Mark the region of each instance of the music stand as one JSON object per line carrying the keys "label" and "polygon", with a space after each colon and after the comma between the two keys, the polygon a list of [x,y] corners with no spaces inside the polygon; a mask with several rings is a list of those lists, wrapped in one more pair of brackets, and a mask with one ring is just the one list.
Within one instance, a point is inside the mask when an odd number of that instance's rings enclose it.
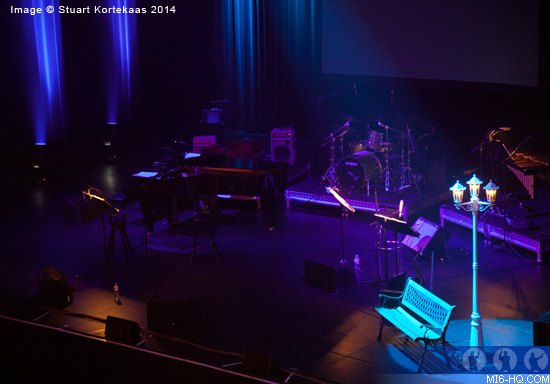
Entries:
{"label": "music stand", "polygon": [[341,210],[341,243],[342,251],[341,260],[345,260],[344,251],[344,232],[343,223],[344,207],[353,213],[356,211],[345,199],[338,194],[338,190],[334,187],[330,187],[326,187],[327,192],[328,192],[334,196],[340,204]]}
{"label": "music stand", "polygon": [[398,248],[397,237],[398,233],[405,234],[414,237],[419,237],[419,234],[412,229],[406,222],[398,218],[392,217],[396,212],[392,212],[392,215],[385,214],[379,213],[374,214],[375,218],[380,225],[384,228],[384,241],[385,263],[385,280],[386,284],[389,280],[388,277],[387,242],[386,231],[389,230],[393,231],[395,236],[395,251],[396,273],[397,276],[399,267],[398,258]]}

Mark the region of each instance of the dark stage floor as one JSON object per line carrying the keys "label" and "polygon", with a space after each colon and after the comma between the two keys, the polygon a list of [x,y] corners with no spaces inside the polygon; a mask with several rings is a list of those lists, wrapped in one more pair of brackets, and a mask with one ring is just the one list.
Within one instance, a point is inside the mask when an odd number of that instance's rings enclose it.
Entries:
{"label": "dark stage floor", "polygon": [[[283,198],[277,202],[277,224],[273,232],[268,229],[267,215],[257,210],[252,202],[236,201],[222,211],[234,219],[218,226],[215,231],[221,260],[218,265],[212,251],[206,250],[199,252],[193,265],[188,265],[193,242],[192,229],[188,220],[192,211],[181,212],[178,225],[170,227],[163,221],[156,222],[154,233],[147,240],[147,253],[138,202],[127,206],[127,229],[135,254],[126,264],[123,252],[118,249],[107,268],[103,269],[104,247],[101,215],[83,222],[63,221],[61,198],[77,194],[91,185],[110,195],[118,194],[130,186],[132,174],[149,168],[153,158],[126,156],[112,163],[98,159],[71,163],[49,173],[46,182],[37,184],[37,178],[20,174],[2,182],[1,223],[0,294],[31,298],[37,295],[37,266],[48,266],[59,270],[75,289],[74,302],[64,310],[104,319],[108,316],[131,320],[147,328],[147,301],[142,297],[144,293],[156,293],[152,300],[199,304],[201,320],[183,333],[192,341],[208,348],[240,354],[249,351],[276,357],[283,366],[317,378],[322,382],[363,383],[371,381],[375,375],[415,373],[417,363],[399,344],[402,332],[386,326],[382,342],[376,341],[380,317],[371,307],[376,304],[379,285],[366,283],[376,278],[375,228],[371,214],[362,211],[341,219],[338,209],[295,202],[287,209]],[[547,262],[537,263],[535,254],[500,243],[485,244],[480,234],[480,305],[487,345],[533,345],[532,321],[550,310],[549,269]],[[456,307],[446,339],[454,348],[468,345],[472,294],[471,231],[451,224],[446,228],[451,232],[447,258],[435,262],[432,277],[430,263],[422,259],[416,264],[427,288],[433,285],[433,293]],[[304,284],[304,259],[337,266],[340,259],[343,224],[345,257],[350,263],[356,254],[360,256],[362,272],[357,272],[358,285],[335,295]],[[218,366],[240,362],[236,358],[152,338],[137,347]],[[104,324],[51,313],[36,322],[95,336],[104,336]],[[403,248],[400,269],[415,277],[412,249]],[[420,213],[428,220],[439,224],[438,206]],[[116,282],[120,287],[121,306],[113,301],[113,286]],[[395,260],[389,255],[389,274],[395,274]],[[288,382],[311,382],[294,375]],[[435,364],[434,373],[446,373]],[[239,370],[239,366],[231,365],[225,369]]]}

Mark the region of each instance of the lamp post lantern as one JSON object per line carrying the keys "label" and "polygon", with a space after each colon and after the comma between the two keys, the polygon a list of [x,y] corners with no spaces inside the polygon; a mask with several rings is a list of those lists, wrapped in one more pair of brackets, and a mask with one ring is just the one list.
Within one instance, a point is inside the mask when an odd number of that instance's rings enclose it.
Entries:
{"label": "lamp post lantern", "polygon": [[470,200],[463,203],[463,195],[466,187],[462,186],[458,180],[450,189],[453,194],[453,200],[457,209],[463,209],[472,213],[473,251],[472,250],[473,260],[472,266],[473,272],[472,303],[470,346],[482,347],[484,345],[483,338],[481,316],[478,307],[478,270],[477,253],[478,249],[477,227],[478,213],[484,211],[488,208],[492,208],[496,200],[496,193],[499,187],[494,184],[491,180],[484,188],[487,198],[487,202],[479,200],[480,187],[483,183],[475,175],[467,182],[470,190]]}

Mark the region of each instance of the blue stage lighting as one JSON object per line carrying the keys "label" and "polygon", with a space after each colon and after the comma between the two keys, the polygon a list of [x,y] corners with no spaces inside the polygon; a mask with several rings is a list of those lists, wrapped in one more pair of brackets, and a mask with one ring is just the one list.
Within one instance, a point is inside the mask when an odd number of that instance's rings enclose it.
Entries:
{"label": "blue stage lighting", "polygon": [[50,13],[46,12],[47,7],[51,5],[57,9],[59,4],[58,0],[53,0],[46,2],[42,0],[21,0],[20,2],[23,8],[41,9],[41,13],[36,13],[30,17],[24,17],[27,41],[24,47],[27,47],[28,81],[31,105],[34,121],[35,137],[36,143],[46,143],[47,138],[59,134],[63,124],[63,67],[61,43],[61,33],[60,18],[57,12]]}

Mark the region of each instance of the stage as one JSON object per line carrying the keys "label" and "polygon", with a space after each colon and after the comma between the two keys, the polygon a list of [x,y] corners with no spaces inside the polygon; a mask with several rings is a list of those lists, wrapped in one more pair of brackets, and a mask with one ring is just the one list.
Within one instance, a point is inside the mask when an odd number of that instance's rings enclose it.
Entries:
{"label": "stage", "polygon": [[[435,187],[431,188],[423,187],[418,190],[411,186],[400,191],[387,192],[382,188],[377,193],[375,188],[372,188],[367,192],[366,188],[356,192],[351,192],[344,190],[340,190],[339,194],[355,209],[359,211],[372,212],[383,210],[397,211],[401,200],[403,200],[403,217],[407,220],[416,216],[423,210],[436,206],[450,199],[451,195],[447,188]],[[285,195],[286,199],[287,207],[290,207],[291,201],[316,205],[331,206],[339,206],[340,204],[337,199],[327,192],[321,181],[321,176],[309,178],[287,188]]]}

